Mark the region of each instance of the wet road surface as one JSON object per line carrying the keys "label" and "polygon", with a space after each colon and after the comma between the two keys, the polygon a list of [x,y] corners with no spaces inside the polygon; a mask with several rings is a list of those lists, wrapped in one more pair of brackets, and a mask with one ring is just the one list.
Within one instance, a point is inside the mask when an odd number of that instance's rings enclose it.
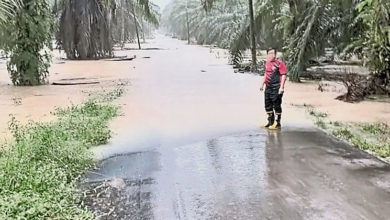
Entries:
{"label": "wet road surface", "polygon": [[138,59],[131,63],[131,86],[126,96],[122,98],[125,116],[113,124],[116,134],[110,144],[94,150],[95,155],[101,160],[97,169],[88,173],[83,181],[84,203],[99,214],[98,219],[246,219],[388,219],[390,215],[390,166],[366,153],[340,142],[308,124],[298,124],[304,117],[295,113],[285,103],[284,119],[288,119],[281,131],[269,131],[258,128],[259,121],[264,119],[261,99],[258,92],[258,76],[246,74],[234,74],[232,69],[226,63],[211,56],[208,49],[192,45],[188,46],[175,40],[163,38],[159,40],[161,44],[153,47],[167,47],[158,51],[138,51],[137,57],[150,56],[152,59]]}
{"label": "wet road surface", "polygon": [[219,137],[187,145],[172,148],[161,146],[152,151],[132,153],[109,158],[101,162],[99,169],[87,174],[86,187],[90,189],[101,186],[104,181],[111,182],[114,187],[103,186],[100,192],[91,192],[87,200],[96,210],[107,213],[114,209],[109,216],[103,215],[102,219],[387,219],[390,215],[390,166],[371,156],[334,139],[314,128],[290,129],[286,128],[281,131],[254,130],[232,135]]}

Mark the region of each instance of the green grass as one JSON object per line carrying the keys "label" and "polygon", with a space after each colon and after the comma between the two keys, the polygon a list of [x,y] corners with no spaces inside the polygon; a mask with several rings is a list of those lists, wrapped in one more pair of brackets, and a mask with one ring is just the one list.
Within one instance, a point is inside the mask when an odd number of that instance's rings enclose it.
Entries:
{"label": "green grass", "polygon": [[325,118],[329,115],[326,113],[318,111],[313,108],[311,109],[309,109],[309,114],[314,117],[319,118]]}
{"label": "green grass", "polygon": [[346,128],[339,128],[337,129],[333,129],[332,134],[335,136],[345,140],[349,140],[353,138],[355,136]]}
{"label": "green grass", "polygon": [[306,107],[307,111],[309,114],[314,120],[315,124],[319,127],[323,129],[327,129],[327,125],[325,121],[325,120],[328,116],[328,114],[323,112],[317,111],[313,106],[304,104],[303,107]]}
{"label": "green grass", "polygon": [[315,121],[315,124],[319,127],[323,129],[326,129],[327,127],[326,123],[321,118],[317,118]]}
{"label": "green grass", "polygon": [[3,145],[0,149],[0,219],[94,219],[94,213],[82,207],[76,185],[83,173],[94,165],[91,153],[87,150],[89,147],[107,143],[111,135],[108,125],[109,120],[118,115],[119,107],[110,103],[124,92],[122,88],[113,91],[101,93],[92,97],[82,105],[74,105],[67,108],[57,109],[53,113],[59,118],[55,121],[47,123],[31,122],[26,125],[21,125],[13,116],[9,124],[14,137],[14,141]]}
{"label": "green grass", "polygon": [[365,131],[375,135],[386,136],[390,137],[390,128],[387,124],[383,123],[364,123],[366,124],[362,124],[362,129]]}
{"label": "green grass", "polygon": [[363,150],[368,151],[377,156],[390,160],[390,129],[386,124],[382,123],[350,123],[338,128],[333,128],[332,133],[335,136],[342,139]]}
{"label": "green grass", "polygon": [[322,129],[330,133],[334,136],[341,139],[346,141],[352,145],[360,149],[368,151],[372,154],[390,161],[390,127],[385,123],[375,122],[377,123],[350,123],[344,122],[344,123],[337,121],[334,122],[327,120],[328,114],[317,110],[312,106],[304,104],[303,107],[307,108],[307,111],[312,118],[315,124]]}

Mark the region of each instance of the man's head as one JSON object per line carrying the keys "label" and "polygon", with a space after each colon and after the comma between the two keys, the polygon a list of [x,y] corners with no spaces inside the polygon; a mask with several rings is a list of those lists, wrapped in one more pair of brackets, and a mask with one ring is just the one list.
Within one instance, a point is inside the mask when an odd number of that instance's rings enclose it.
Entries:
{"label": "man's head", "polygon": [[267,49],[267,60],[268,60],[272,61],[276,59],[276,56],[277,52],[276,48],[271,47]]}

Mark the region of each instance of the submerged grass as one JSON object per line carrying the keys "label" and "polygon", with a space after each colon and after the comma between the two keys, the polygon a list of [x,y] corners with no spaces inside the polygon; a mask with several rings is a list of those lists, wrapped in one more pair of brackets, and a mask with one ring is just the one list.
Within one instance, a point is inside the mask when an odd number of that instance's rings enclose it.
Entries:
{"label": "submerged grass", "polygon": [[336,121],[334,122],[327,120],[328,115],[315,109],[313,106],[307,105],[303,105],[306,107],[309,114],[313,119],[316,125],[321,128],[335,136],[349,143],[354,146],[371,153],[386,160],[386,161],[390,161],[390,128],[388,124],[380,122],[372,123],[352,123],[340,122]]}
{"label": "submerged grass", "polygon": [[92,156],[87,149],[93,146],[107,143],[111,135],[108,125],[109,120],[119,114],[119,107],[110,103],[124,92],[122,87],[112,91],[100,93],[92,96],[89,100],[82,104],[69,107],[56,109],[53,113],[59,118],[55,121],[46,123],[30,122],[26,125],[22,125],[13,117],[8,125],[14,137],[14,141],[3,145],[0,149],[0,219],[94,219],[94,213],[82,207],[76,185],[80,177],[85,171],[93,166]]}
{"label": "submerged grass", "polygon": [[316,110],[313,106],[308,105],[304,105],[307,109],[307,110],[314,120],[316,125],[321,128],[323,129],[327,129],[327,125],[325,121],[326,117],[327,119],[328,114],[326,113],[321,112]]}

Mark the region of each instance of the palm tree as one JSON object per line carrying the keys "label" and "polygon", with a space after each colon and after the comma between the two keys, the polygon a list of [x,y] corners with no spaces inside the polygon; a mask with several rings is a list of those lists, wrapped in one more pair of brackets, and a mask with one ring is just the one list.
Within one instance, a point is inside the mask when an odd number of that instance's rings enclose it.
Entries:
{"label": "palm tree", "polygon": [[111,21],[113,14],[114,3],[110,1],[96,0],[62,0],[59,4],[59,12],[60,16],[59,25],[59,31],[57,34],[57,41],[63,48],[69,59],[95,59],[113,55],[112,54]]}
{"label": "palm tree", "polygon": [[[138,31],[141,22],[140,18],[148,21],[154,24],[158,24],[158,15],[152,3],[147,0],[61,0],[60,5],[59,14],[61,15],[59,23],[59,31],[57,35],[57,41],[64,49],[69,59],[97,59],[114,55],[112,51],[114,42],[119,42],[123,45],[124,41],[135,32],[136,35],[139,35]],[[116,19],[119,14],[121,19]]]}
{"label": "palm tree", "polygon": [[[300,1],[292,0],[262,0],[257,2],[255,9],[255,21],[257,32],[257,43],[261,45],[266,45],[279,47],[284,44],[284,56],[288,63],[290,80],[299,82],[300,75],[306,68],[310,59],[313,59],[323,54],[325,47],[329,46],[336,47],[342,44],[345,46],[351,42],[351,36],[358,28],[358,24],[350,25],[349,29],[349,33],[343,34],[346,24],[354,23],[354,13],[357,0],[335,1],[337,0],[304,0]],[[249,48],[250,42],[248,37],[250,32],[250,27],[248,23],[230,47],[233,56],[239,56],[242,50]]]}
{"label": "palm tree", "polygon": [[[251,48],[252,62],[252,68],[251,66],[252,71],[255,71],[257,67],[256,48],[256,31],[254,18],[253,5],[253,0],[248,0],[248,9],[249,15],[248,13],[249,19],[249,31]],[[202,2],[203,6],[204,6],[205,10],[209,10],[213,6],[214,0],[205,0],[207,1]]]}
{"label": "palm tree", "polygon": [[252,71],[255,71],[257,63],[256,58],[256,39],[255,34],[256,36],[254,17],[253,8],[253,4],[252,0],[248,0],[249,6],[249,11],[250,29],[251,49],[252,59]]}
{"label": "palm tree", "polygon": [[11,16],[14,14],[15,10],[21,6],[21,1],[19,0],[8,0],[4,1],[1,1],[0,4],[0,24],[4,24],[7,20]]}
{"label": "palm tree", "polygon": [[140,38],[139,39],[138,25],[135,9],[135,5],[133,1],[132,2],[131,5],[132,3],[131,9],[132,7],[132,14],[134,19],[134,23],[136,35],[137,38],[138,48],[141,49]]}
{"label": "palm tree", "polygon": [[248,6],[244,0],[229,0],[235,4],[223,4],[220,2],[215,2],[212,9],[205,10],[203,5],[199,1],[193,0],[188,0],[188,6],[185,1],[178,0],[174,0],[166,7],[162,17],[162,25],[165,30],[172,33],[181,39],[188,39],[187,18],[188,14],[189,31],[189,35],[194,38],[198,44],[215,44],[220,47],[229,49],[231,41],[235,38],[236,33],[241,29],[242,23],[246,21],[246,17],[248,9]]}
{"label": "palm tree", "polygon": [[12,82],[14,85],[23,86],[39,85],[47,83],[48,70],[51,60],[50,52],[51,48],[53,20],[50,6],[46,0],[22,0],[16,5],[10,5],[9,1],[6,10],[14,10],[13,17],[9,14],[4,16],[10,16],[6,23],[3,27],[2,31],[4,31],[3,47],[4,51],[10,58],[7,64],[7,69],[11,77]]}
{"label": "palm tree", "polygon": [[[229,49],[232,63],[240,63],[242,59],[242,52],[251,48],[253,56],[255,47],[265,49],[270,46],[276,47],[284,52],[283,55],[288,64],[289,76],[290,80],[299,82],[301,75],[307,68],[310,60],[324,55],[326,48],[332,48],[335,53],[347,56],[351,54],[360,54],[367,64],[378,71],[389,68],[389,20],[390,2],[386,0],[261,0],[255,1],[253,6],[254,29],[250,17],[247,13],[250,9],[248,0],[188,0],[188,10],[186,10],[185,1],[173,0],[163,13],[163,28],[184,40],[188,36],[186,29],[186,13],[189,18],[190,34],[200,44],[214,44],[220,47]],[[251,32],[251,28],[256,30],[254,46]]]}
{"label": "palm tree", "polygon": [[[252,60],[252,67],[256,65],[256,50],[257,46],[262,44],[263,36],[259,34],[259,30],[263,30],[261,19],[266,16],[258,16],[268,14],[270,8],[267,4],[263,5],[258,3],[254,4],[253,19],[252,19],[250,7],[251,3],[247,0],[207,0],[201,1],[191,0],[188,6],[189,22],[191,27],[190,34],[201,44],[215,44],[220,47],[229,49],[232,55],[231,60],[232,64],[237,64],[241,62],[242,58],[242,51],[251,48]],[[163,25],[167,30],[184,39],[184,26],[186,19],[185,14],[184,1],[174,0],[167,7],[163,14]]]}
{"label": "palm tree", "polygon": [[151,34],[146,32],[151,31],[147,28],[151,25],[155,28],[157,28],[159,24],[160,15],[158,11],[159,10],[158,6],[149,1],[145,0],[140,1],[128,0],[120,0],[116,7],[121,9],[116,12],[116,17],[120,16],[121,20],[117,20],[114,18],[112,34],[113,34],[113,39],[115,43],[120,42],[122,46],[127,41],[136,38],[138,43],[138,47],[140,50],[140,40],[139,40],[141,32],[145,42],[145,34]]}
{"label": "palm tree", "polygon": [[0,4],[0,28],[3,28],[1,29],[0,30],[0,49],[4,47],[5,45],[5,36],[4,29],[7,22],[9,20],[15,15],[15,11],[20,8],[21,4],[21,1],[19,0],[12,0],[8,1],[1,1]]}
{"label": "palm tree", "polygon": [[365,31],[359,33],[359,35],[355,35],[355,40],[348,49],[352,49],[360,54],[369,68],[376,74],[385,72],[388,82],[390,79],[390,2],[385,0],[363,0],[358,5],[359,14],[356,19],[361,22]]}

